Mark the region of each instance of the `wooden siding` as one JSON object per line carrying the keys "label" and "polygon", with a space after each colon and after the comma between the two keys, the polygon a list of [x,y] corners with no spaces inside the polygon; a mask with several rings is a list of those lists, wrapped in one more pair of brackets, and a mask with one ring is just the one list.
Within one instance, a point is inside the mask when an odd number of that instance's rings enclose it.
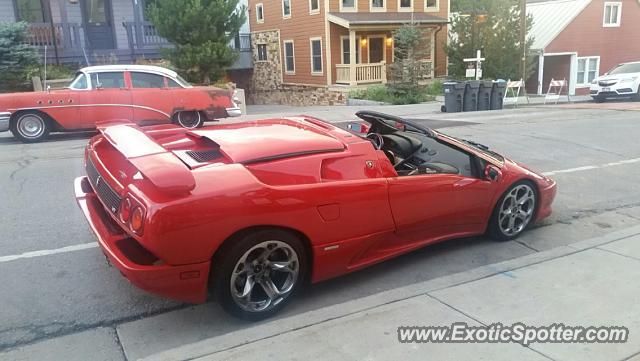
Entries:
{"label": "wooden siding", "polygon": [[[603,27],[604,0],[593,0],[547,47],[544,53],[577,52],[577,57],[600,56],[599,74],[603,74],[618,63],[640,60],[640,3],[636,0],[619,0],[622,4],[620,27]],[[546,82],[546,73],[551,70],[545,60],[544,72]],[[548,87],[548,82],[543,85]]]}
{"label": "wooden siding", "polygon": [[[441,17],[446,19],[448,15],[448,11],[447,7],[450,1],[446,0],[440,0],[439,5],[438,11],[428,11],[428,13]],[[357,8],[358,12],[370,12],[371,8],[370,7],[371,0],[356,0],[358,4]],[[398,0],[384,0],[387,2],[386,7],[386,12],[398,12]],[[413,6],[414,12],[424,12],[425,0],[413,0]],[[340,12],[340,0],[332,0],[330,3],[330,12]]]}

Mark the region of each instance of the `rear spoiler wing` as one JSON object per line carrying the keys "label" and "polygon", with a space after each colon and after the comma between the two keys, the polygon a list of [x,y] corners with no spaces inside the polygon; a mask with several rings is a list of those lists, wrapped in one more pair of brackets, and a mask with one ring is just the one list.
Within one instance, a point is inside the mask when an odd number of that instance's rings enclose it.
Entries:
{"label": "rear spoiler wing", "polygon": [[162,191],[172,193],[187,193],[195,188],[195,179],[190,171],[175,155],[168,151],[152,139],[137,125],[130,123],[122,123],[118,124],[108,124],[102,125],[97,128],[107,141],[132,164],[155,186]]}

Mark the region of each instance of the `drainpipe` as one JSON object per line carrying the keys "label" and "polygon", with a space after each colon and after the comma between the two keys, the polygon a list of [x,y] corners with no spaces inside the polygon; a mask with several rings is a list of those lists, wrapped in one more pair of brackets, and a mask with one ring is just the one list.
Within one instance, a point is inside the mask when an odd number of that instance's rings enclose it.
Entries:
{"label": "drainpipe", "polygon": [[[433,71],[434,79],[436,76],[436,63],[438,47],[437,44],[433,44],[436,46],[434,46],[433,63]],[[443,26],[441,23],[437,28],[434,35],[434,42],[438,41],[437,40],[438,33],[442,30]],[[449,22],[445,23],[448,24],[449,24]]]}

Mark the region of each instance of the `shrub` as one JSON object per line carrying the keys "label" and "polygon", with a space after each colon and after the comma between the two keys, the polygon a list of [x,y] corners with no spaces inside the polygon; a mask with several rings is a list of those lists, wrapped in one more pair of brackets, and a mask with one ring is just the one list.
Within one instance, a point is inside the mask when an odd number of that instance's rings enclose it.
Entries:
{"label": "shrub", "polygon": [[30,75],[38,63],[38,51],[32,46],[27,44],[28,28],[27,24],[22,21],[17,23],[0,23],[0,91],[26,90],[30,89]]}
{"label": "shrub", "polygon": [[415,104],[428,101],[432,101],[434,98],[426,93],[423,88],[418,88],[410,87],[404,88],[396,86],[392,88],[384,85],[375,85],[367,88],[355,90],[350,93],[349,96],[354,99],[363,99],[399,105],[408,104]]}

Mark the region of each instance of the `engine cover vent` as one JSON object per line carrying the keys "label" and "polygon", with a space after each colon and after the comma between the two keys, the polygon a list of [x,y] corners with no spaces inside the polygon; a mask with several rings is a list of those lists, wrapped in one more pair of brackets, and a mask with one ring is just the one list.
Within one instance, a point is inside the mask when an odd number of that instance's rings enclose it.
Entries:
{"label": "engine cover vent", "polygon": [[204,151],[187,151],[186,153],[195,160],[201,163],[208,162],[215,159],[221,158],[222,156],[219,150],[208,150]]}

